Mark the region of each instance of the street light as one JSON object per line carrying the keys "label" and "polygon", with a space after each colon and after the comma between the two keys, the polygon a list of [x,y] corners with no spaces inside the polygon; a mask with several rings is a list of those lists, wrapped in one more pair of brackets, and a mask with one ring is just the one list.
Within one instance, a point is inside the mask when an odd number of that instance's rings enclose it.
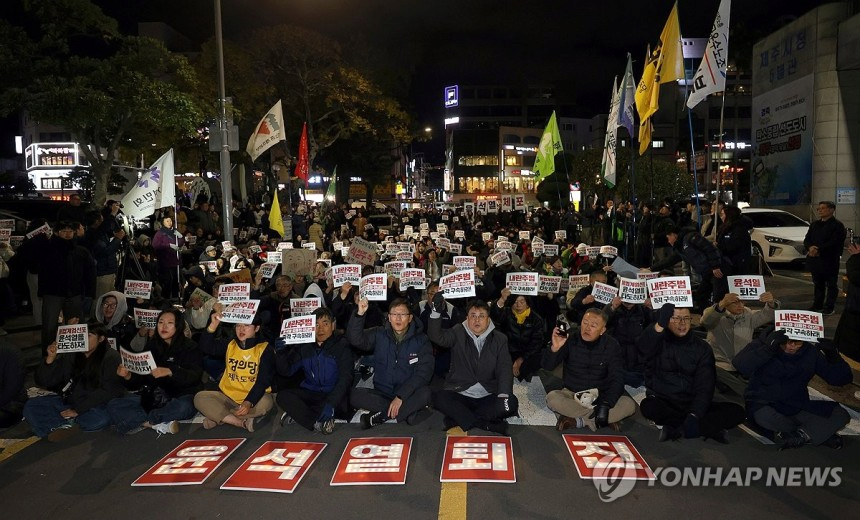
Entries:
{"label": "street light", "polygon": [[216,40],[218,59],[219,100],[219,124],[221,139],[220,162],[223,211],[224,239],[233,242],[232,207],[232,183],[231,176],[229,132],[226,111],[226,96],[224,67],[221,4],[220,0],[214,0]]}

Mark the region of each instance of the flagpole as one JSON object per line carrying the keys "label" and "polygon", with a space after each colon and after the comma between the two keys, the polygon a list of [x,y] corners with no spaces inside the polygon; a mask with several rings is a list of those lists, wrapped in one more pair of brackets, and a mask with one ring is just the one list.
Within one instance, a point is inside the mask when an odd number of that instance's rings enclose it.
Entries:
{"label": "flagpole", "polygon": [[718,142],[718,150],[716,180],[716,198],[714,206],[713,230],[715,239],[716,238],[717,226],[719,211],[720,195],[720,189],[722,180],[721,169],[721,164],[722,152],[724,143],[723,139],[724,135],[724,114],[725,100],[726,96],[724,90],[721,102],[720,120]]}

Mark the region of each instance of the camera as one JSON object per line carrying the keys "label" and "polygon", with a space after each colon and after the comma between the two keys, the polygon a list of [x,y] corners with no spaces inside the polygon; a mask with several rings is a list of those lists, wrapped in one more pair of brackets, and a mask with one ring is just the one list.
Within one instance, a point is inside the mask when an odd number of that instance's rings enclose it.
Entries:
{"label": "camera", "polygon": [[563,337],[567,337],[569,328],[568,322],[559,316],[556,323],[556,327],[558,330],[558,334]]}

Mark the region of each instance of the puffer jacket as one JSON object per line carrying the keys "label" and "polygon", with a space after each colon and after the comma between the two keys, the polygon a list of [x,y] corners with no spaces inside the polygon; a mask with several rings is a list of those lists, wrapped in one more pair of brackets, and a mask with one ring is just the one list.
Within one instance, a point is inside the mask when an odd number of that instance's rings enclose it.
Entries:
{"label": "puffer jacket", "polygon": [[299,387],[310,391],[328,394],[326,398],[326,403],[337,409],[348,393],[353,379],[353,365],[352,356],[345,337],[339,334],[334,334],[320,345],[314,341],[293,346],[293,348],[280,350],[276,357],[277,372],[283,376],[290,376],[302,369],[304,377]]}
{"label": "puffer jacket", "polygon": [[466,331],[466,323],[460,323],[447,330],[441,328],[441,320],[435,313],[431,313],[428,329],[428,335],[431,341],[445,348],[450,348],[452,352],[451,367],[444,385],[445,390],[461,392],[479,382],[490,394],[513,394],[513,367],[505,335],[496,330],[492,322],[482,335],[483,347],[479,353],[472,335]]}
{"label": "puffer jacket", "polygon": [[513,360],[520,358],[524,359],[539,353],[546,343],[546,326],[543,318],[532,308],[523,323],[519,324],[510,307],[506,306],[501,308],[494,302],[491,306],[491,317],[500,331],[507,336],[509,351]]}
{"label": "puffer jacket", "polygon": [[614,407],[624,390],[624,368],[621,348],[617,341],[607,334],[603,334],[596,342],[585,342],[578,331],[572,331],[568,339],[558,352],[552,352],[550,348],[544,351],[542,365],[545,370],[552,370],[563,360],[563,381],[565,388],[575,392],[596,388],[599,390],[599,400]]}

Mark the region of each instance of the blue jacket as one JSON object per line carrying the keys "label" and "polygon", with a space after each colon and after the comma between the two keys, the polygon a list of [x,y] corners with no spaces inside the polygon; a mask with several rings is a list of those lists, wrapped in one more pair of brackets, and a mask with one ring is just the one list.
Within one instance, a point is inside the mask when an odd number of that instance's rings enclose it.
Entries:
{"label": "blue jacket", "polygon": [[365,317],[354,312],[347,326],[347,338],[354,347],[366,351],[373,351],[374,388],[387,396],[400,398],[404,400],[411,396],[420,387],[429,385],[435,365],[431,344],[426,334],[419,332],[420,328],[414,317],[401,342],[397,342],[389,322],[381,327],[364,328]]}
{"label": "blue jacket", "polygon": [[327,394],[326,403],[337,409],[352,385],[353,375],[353,364],[352,355],[343,336],[338,333],[330,337],[320,346],[315,341],[292,346],[292,348],[279,350],[276,361],[278,373],[284,376],[291,376],[302,370],[304,374],[300,387],[310,391]]}

